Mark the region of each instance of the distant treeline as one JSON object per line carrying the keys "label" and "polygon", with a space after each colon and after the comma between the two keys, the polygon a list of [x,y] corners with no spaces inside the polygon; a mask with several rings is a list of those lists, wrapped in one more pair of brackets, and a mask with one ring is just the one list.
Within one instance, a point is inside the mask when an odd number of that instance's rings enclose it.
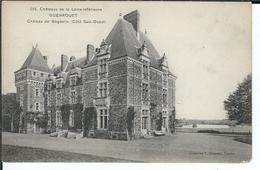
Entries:
{"label": "distant treeline", "polygon": [[176,124],[177,126],[180,125],[198,124],[204,124],[219,125],[235,125],[236,123],[235,121],[231,121],[227,119],[215,120],[205,120],[189,119],[176,119]]}

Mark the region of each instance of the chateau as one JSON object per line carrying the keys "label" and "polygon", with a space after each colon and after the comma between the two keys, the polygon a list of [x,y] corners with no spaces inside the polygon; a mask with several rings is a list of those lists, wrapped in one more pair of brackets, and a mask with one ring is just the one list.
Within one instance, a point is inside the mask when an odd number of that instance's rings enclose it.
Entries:
{"label": "chateau", "polygon": [[[19,70],[15,72],[15,83],[17,90],[17,99],[20,103],[22,110],[20,117],[20,133],[39,133],[46,132],[50,133],[65,130],[77,132],[83,132],[86,137],[108,138],[124,140],[128,138],[130,128],[133,137],[137,138],[152,134],[156,131],[171,132],[174,127],[175,111],[175,86],[176,76],[169,71],[166,54],[160,55],[148,38],[146,34],[140,31],[139,25],[140,19],[139,12],[136,10],[118,19],[108,36],[101,42],[100,46],[96,48],[92,45],[88,44],[86,48],[86,56],[82,58],[77,59],[73,56],[69,57],[65,55],[61,55],[61,61],[60,66],[50,68],[47,64],[47,57],[42,54],[37,46],[33,47],[31,52],[22,66]],[[133,114],[129,114],[132,110]]]}

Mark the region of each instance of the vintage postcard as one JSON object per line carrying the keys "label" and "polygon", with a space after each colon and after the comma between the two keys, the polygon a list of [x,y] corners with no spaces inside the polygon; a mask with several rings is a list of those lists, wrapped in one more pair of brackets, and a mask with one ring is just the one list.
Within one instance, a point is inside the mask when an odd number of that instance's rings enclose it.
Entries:
{"label": "vintage postcard", "polygon": [[247,2],[115,2],[27,1],[4,2],[2,4],[2,90],[2,161],[7,162],[137,162],[202,163],[237,163],[250,162],[252,155],[252,116],[251,31],[251,3]]}

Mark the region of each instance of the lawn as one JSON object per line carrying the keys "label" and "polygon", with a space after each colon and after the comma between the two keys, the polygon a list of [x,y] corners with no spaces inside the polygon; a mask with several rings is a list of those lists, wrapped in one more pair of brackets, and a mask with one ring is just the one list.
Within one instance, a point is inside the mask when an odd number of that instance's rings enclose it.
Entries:
{"label": "lawn", "polygon": [[252,135],[241,135],[243,136],[238,136],[234,137],[234,140],[237,141],[248,144],[252,144]]}
{"label": "lawn", "polygon": [[4,162],[10,162],[8,161],[15,162],[129,162],[128,160],[118,159],[108,157],[104,157],[85,154],[71,153],[72,152],[56,151],[50,150],[37,148],[8,145],[2,145],[2,153],[3,157],[2,158]]}

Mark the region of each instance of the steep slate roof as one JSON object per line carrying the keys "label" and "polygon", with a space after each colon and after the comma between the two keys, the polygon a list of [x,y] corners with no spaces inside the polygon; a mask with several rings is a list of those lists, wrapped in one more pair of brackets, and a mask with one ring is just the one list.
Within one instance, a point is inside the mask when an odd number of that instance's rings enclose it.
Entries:
{"label": "steep slate roof", "polygon": [[[111,51],[111,56],[110,60],[112,60],[120,57],[127,56],[137,60],[140,60],[139,56],[138,58],[137,48],[140,48],[144,41],[148,49],[148,55],[150,56],[151,66],[159,69],[159,62],[160,56],[159,54],[151,42],[145,34],[139,31],[139,35],[140,39],[138,40],[136,36],[136,32],[133,27],[133,25],[124,19],[120,17],[109,34],[105,40],[106,44],[112,44]],[[95,56],[92,60],[88,66],[89,66],[97,64],[97,57]]]}
{"label": "steep slate roof", "polygon": [[[141,47],[144,42],[145,42],[146,46],[148,49],[148,54],[150,58],[151,63],[150,63],[152,67],[159,69],[160,69],[161,59],[161,57],[158,52],[155,48],[152,43],[146,35],[140,31],[139,32],[139,40],[137,39],[136,32],[131,23],[122,18],[119,18],[114,26],[108,35],[105,40],[106,43],[112,45],[111,50],[111,56],[109,60],[111,60],[126,56],[130,57],[136,60],[140,60],[139,55],[138,57],[137,49]],[[79,67],[82,68],[84,67],[84,58],[82,58],[69,63],[66,72],[70,70],[71,68],[72,63],[76,63],[74,65]],[[85,67],[92,66],[97,64],[97,55],[95,55],[92,59]],[[60,66],[54,68],[54,74],[56,74],[60,72]],[[172,74],[171,72],[168,73]]]}
{"label": "steep slate roof", "polygon": [[139,32],[140,41],[143,45],[144,41],[148,49],[148,54],[150,58],[150,62],[152,67],[159,68],[160,62],[159,62],[161,57],[160,56],[156,49],[155,48],[152,43],[146,35],[147,34],[145,34],[140,31]]}
{"label": "steep slate roof", "polygon": [[[114,26],[104,41],[108,44],[112,44],[111,55],[110,60],[112,60],[120,57],[127,56],[131,57],[137,60],[139,60],[139,59],[136,52],[137,48],[141,46],[140,42],[137,40],[135,31],[131,23],[121,18],[119,18]],[[97,58],[95,55],[88,65],[89,66],[97,64]]]}
{"label": "steep slate roof", "polygon": [[33,47],[33,48],[26,60],[22,66],[19,70],[25,69],[28,68],[37,70],[45,72],[51,73],[51,71],[47,64],[47,63],[44,59],[41,53],[37,47]]}
{"label": "steep slate roof", "polygon": [[131,23],[121,18],[119,18],[117,22],[105,40],[107,44],[112,44],[111,59],[120,58],[118,57],[126,56],[126,55],[130,57],[138,60],[139,59],[137,55],[137,47],[138,49],[141,45],[136,36],[136,33]]}
{"label": "steep slate roof", "polygon": [[[70,70],[76,67],[82,68],[84,66],[86,58],[85,57],[81,57],[83,58],[80,58],[70,62],[68,62],[68,64],[66,68],[65,72],[70,72]],[[61,67],[60,65],[56,67],[53,69],[54,76],[55,75],[56,75],[61,72]]]}

